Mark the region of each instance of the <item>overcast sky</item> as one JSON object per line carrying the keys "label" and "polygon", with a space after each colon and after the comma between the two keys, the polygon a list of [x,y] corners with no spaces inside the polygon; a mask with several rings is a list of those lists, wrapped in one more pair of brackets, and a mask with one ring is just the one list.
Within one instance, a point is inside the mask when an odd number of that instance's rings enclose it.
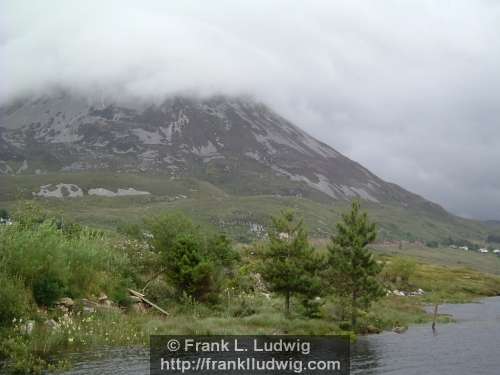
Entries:
{"label": "overcast sky", "polygon": [[156,98],[181,92],[251,94],[265,102],[296,124],[386,179],[441,204],[452,212],[467,217],[500,219],[500,0],[337,1],[216,0],[120,1],[0,0],[0,102],[58,87],[87,92],[100,91]]}

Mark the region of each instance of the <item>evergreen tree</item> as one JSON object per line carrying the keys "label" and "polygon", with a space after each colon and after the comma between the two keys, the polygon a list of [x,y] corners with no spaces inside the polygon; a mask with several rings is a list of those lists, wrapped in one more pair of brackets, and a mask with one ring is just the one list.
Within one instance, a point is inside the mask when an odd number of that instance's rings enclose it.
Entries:
{"label": "evergreen tree", "polygon": [[264,280],[272,291],[285,297],[285,310],[287,317],[290,313],[290,303],[292,296],[297,294],[309,300],[320,294],[321,288],[319,273],[324,262],[320,256],[315,253],[315,249],[309,244],[307,232],[302,221],[296,221],[293,212],[287,211],[272,219],[272,228],[269,234],[269,243],[262,250],[260,254],[261,259],[260,272]]}
{"label": "evergreen tree", "polygon": [[9,214],[7,210],[3,208],[0,208],[0,219],[4,219],[5,220],[9,219]]}
{"label": "evergreen tree", "polygon": [[146,221],[147,239],[150,247],[159,257],[157,269],[153,270],[154,276],[163,275],[175,289],[178,296],[187,295],[201,301],[213,300],[217,298],[221,284],[226,274],[240,257],[232,247],[228,239],[223,235],[205,233],[188,218],[184,215],[176,213],[171,213],[152,218]]}
{"label": "evergreen tree", "polygon": [[356,328],[359,307],[367,308],[371,302],[383,296],[385,291],[376,279],[382,268],[373,258],[371,252],[367,249],[367,245],[376,239],[376,229],[374,224],[369,221],[366,213],[360,211],[360,204],[357,200],[352,203],[351,212],[342,215],[342,221],[336,225],[338,234],[332,238],[328,247],[330,268],[329,272],[331,285],[336,295],[348,301],[351,312],[351,320],[352,328]]}

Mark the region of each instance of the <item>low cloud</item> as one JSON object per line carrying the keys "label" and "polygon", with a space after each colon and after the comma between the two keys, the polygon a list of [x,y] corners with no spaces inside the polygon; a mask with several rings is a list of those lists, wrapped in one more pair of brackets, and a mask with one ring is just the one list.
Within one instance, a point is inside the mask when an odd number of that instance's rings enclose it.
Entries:
{"label": "low cloud", "polygon": [[61,1],[13,1],[0,0],[0,102],[61,88],[89,94],[100,92],[119,97],[155,99],[178,93],[254,95],[306,130],[367,167],[380,176],[403,186],[443,205],[454,213],[475,218],[500,218],[500,71],[500,21],[500,3],[493,1],[313,1],[224,0],[214,1]]}

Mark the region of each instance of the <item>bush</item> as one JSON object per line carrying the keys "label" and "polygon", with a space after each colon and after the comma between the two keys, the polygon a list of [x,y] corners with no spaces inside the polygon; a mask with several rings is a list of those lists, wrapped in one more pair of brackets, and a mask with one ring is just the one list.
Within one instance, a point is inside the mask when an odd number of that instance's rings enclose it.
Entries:
{"label": "bush", "polygon": [[5,220],[9,219],[9,214],[7,210],[3,208],[0,208],[0,219],[4,219]]}
{"label": "bush", "polygon": [[28,219],[31,224],[27,226],[19,223],[3,228],[0,237],[0,267],[8,275],[18,277],[27,288],[31,290],[37,303],[49,306],[64,294],[70,297],[83,297],[104,292],[111,296],[117,289],[124,289],[127,282],[128,259],[126,254],[119,253],[109,245],[106,240],[93,238],[84,230],[75,238],[69,237],[63,231],[58,229],[51,219],[37,225]]}
{"label": "bush", "polygon": [[64,282],[53,272],[49,272],[45,273],[41,273],[39,277],[34,281],[33,286],[33,294],[34,298],[38,305],[53,306],[58,299],[64,296],[65,290]]}
{"label": "bush", "polygon": [[10,325],[14,319],[18,319],[25,316],[29,312],[31,303],[30,302],[30,294],[26,289],[21,280],[7,276],[9,275],[0,273],[0,326]]}
{"label": "bush", "polygon": [[241,318],[250,316],[255,314],[257,311],[255,304],[250,301],[246,298],[243,297],[239,297],[237,302],[232,305],[230,311],[232,316],[235,317]]}
{"label": "bush", "polygon": [[225,236],[205,234],[200,228],[196,226],[185,216],[181,214],[167,214],[146,221],[146,230],[151,234],[148,238],[150,248],[160,256],[156,272],[161,272],[175,289],[179,298],[183,293],[199,301],[210,301],[215,302],[225,275],[231,268],[233,263],[238,260],[238,256]]}
{"label": "bush", "polygon": [[210,292],[213,287],[213,282],[212,275],[214,272],[214,264],[203,254],[203,250],[199,240],[186,234],[181,234],[172,245],[168,252],[166,252],[164,259],[167,270],[167,277],[178,291],[185,292],[189,295],[197,299],[202,299]]}

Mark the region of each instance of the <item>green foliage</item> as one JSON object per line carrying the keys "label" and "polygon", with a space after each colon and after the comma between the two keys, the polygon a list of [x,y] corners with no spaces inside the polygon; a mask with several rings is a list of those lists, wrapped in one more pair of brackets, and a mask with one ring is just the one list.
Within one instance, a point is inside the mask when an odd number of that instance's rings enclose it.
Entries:
{"label": "green foliage", "polygon": [[34,298],[38,305],[51,306],[55,304],[59,298],[63,297],[65,293],[65,282],[59,278],[57,274],[51,270],[52,271],[41,272],[39,277],[36,278],[33,283],[33,294]]}
{"label": "green foliage", "polygon": [[186,295],[200,301],[207,301],[216,299],[224,277],[238,258],[237,254],[226,237],[221,235],[211,235],[204,233],[185,216],[181,214],[166,214],[146,221],[146,229],[151,235],[147,237],[151,249],[160,256],[157,268],[163,272],[166,278],[174,287],[178,296]]}
{"label": "green foliage", "polygon": [[384,279],[384,280],[388,281],[397,285],[408,286],[410,282],[410,278],[415,274],[417,265],[413,259],[399,257],[395,257],[385,264],[382,274]]}
{"label": "green foliage", "polygon": [[126,223],[120,222],[117,227],[117,232],[123,234],[132,239],[139,240],[143,239],[144,235],[141,226],[135,223]]}
{"label": "green foliage", "polygon": [[[225,236],[205,232],[182,215],[170,214],[153,218],[128,233],[133,239],[113,237],[113,241],[101,233],[94,236],[88,228],[48,217],[44,212],[33,209],[18,216],[24,218],[10,226],[0,226],[0,326],[0,357],[8,359],[6,366],[17,373],[42,372],[54,365],[53,361],[65,353],[111,346],[145,345],[150,334],[333,334],[352,329],[354,324],[345,321],[353,315],[357,317],[356,332],[368,333],[395,326],[428,321],[429,317],[422,308],[422,302],[463,301],[482,295],[498,295],[500,291],[500,278],[462,269],[424,265],[419,257],[419,264],[407,259],[390,258],[382,275],[388,279],[405,281],[426,291],[422,297],[408,297],[387,296],[367,306],[381,295],[376,281],[380,268],[365,247],[375,238],[374,227],[355,203],[350,214],[346,215],[329,247],[329,262],[332,269],[326,272],[326,263],[309,243],[304,225],[288,212],[275,219],[268,241],[242,248],[241,258]],[[170,314],[168,319],[152,314],[123,313],[111,309],[88,315],[73,313],[63,315],[49,308],[47,314],[38,313],[34,302],[50,306],[61,294],[76,298],[104,292],[114,301],[124,305],[130,302],[126,288],[148,284],[147,298],[160,303]],[[294,320],[285,318],[280,310],[288,295],[294,301]],[[323,295],[322,278],[327,275],[335,295]],[[58,329],[49,329],[43,321],[52,317],[59,322]],[[26,334],[26,318],[37,322],[31,335]],[[417,253],[434,251],[427,248],[416,248]],[[455,252],[451,249],[441,249],[434,253]],[[263,278],[274,293],[268,294]],[[464,255],[485,259],[470,252]],[[404,253],[409,254],[411,246],[405,246]],[[356,291],[355,301],[349,292]],[[162,276],[154,278],[158,270]],[[76,301],[77,310],[82,301]]]}
{"label": "green foliage", "polygon": [[262,249],[259,255],[261,262],[259,270],[264,280],[272,291],[285,296],[285,312],[288,316],[290,312],[290,299],[297,294],[308,300],[317,296],[321,293],[321,280],[319,275],[324,263],[322,257],[318,255],[308,241],[308,234],[302,221],[297,221],[293,212],[287,211],[272,220],[273,225],[269,235],[269,244]]}
{"label": "green foliage", "polygon": [[244,298],[240,298],[236,301],[233,301],[232,305],[230,306],[231,310],[231,315],[234,317],[239,317],[241,318],[250,316],[256,314],[257,312],[256,306],[247,298],[242,297]]}
{"label": "green foliage", "polygon": [[9,219],[10,216],[7,210],[3,208],[0,208],[0,219],[4,219],[5,220]]}
{"label": "green foliage", "polygon": [[229,238],[223,234],[217,234],[208,237],[207,241],[208,241],[207,245],[210,253],[210,257],[217,261],[220,265],[225,267],[230,268],[237,262],[241,260],[239,253],[234,250],[232,246],[231,242]]}
{"label": "green foliage", "polygon": [[13,215],[14,220],[21,226],[25,228],[30,228],[41,224],[47,220],[48,216],[45,210],[41,206],[36,203],[32,201],[23,201],[18,204]]}
{"label": "green foliage", "polygon": [[181,233],[177,237],[170,248],[165,254],[164,259],[165,265],[167,269],[167,277],[174,285],[179,292],[181,291],[199,300],[205,298],[213,289],[215,285],[214,281],[212,277],[215,272],[215,265],[203,252],[202,242],[197,238]]}
{"label": "green foliage", "polygon": [[18,319],[24,317],[29,312],[31,304],[31,300],[29,291],[24,286],[21,280],[7,275],[0,272],[0,326],[6,326],[11,324],[14,319]]}
{"label": "green foliage", "polygon": [[330,270],[329,269],[330,284],[335,294],[340,297],[347,298],[351,306],[351,320],[352,328],[356,327],[358,311],[360,307],[367,308],[371,302],[381,297],[385,294],[376,277],[381,272],[381,268],[374,259],[372,253],[367,249],[367,245],[374,241],[376,237],[376,226],[368,220],[367,213],[360,213],[360,201],[354,200],[350,212],[342,215],[342,221],[337,224],[337,235],[331,238],[331,242],[328,246]]}
{"label": "green foliage", "polygon": [[105,242],[82,234],[75,238],[69,238],[49,220],[37,225],[28,219],[23,223],[32,223],[28,226],[17,223],[3,228],[0,237],[0,271],[10,276],[19,278],[27,288],[31,290],[37,302],[44,305],[50,305],[64,293],[71,297],[82,297],[103,292],[110,294],[117,288],[122,288],[124,276],[128,267],[128,258],[123,254],[119,254]]}
{"label": "green foliage", "polygon": [[477,251],[480,247],[479,245],[468,240],[462,239],[454,239],[450,237],[444,241],[445,246],[446,245],[465,246],[470,250]]}

